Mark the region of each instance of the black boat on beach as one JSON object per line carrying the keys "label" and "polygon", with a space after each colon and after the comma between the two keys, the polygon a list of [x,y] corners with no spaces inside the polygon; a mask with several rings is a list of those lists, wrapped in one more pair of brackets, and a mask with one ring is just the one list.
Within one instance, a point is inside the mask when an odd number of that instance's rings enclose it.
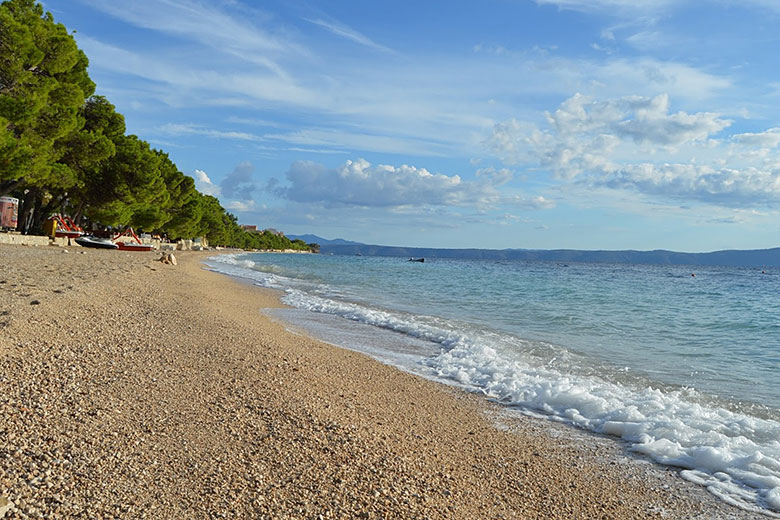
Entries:
{"label": "black boat on beach", "polygon": [[81,246],[89,248],[110,249],[117,249],[120,247],[110,239],[97,237],[93,235],[85,235],[74,239],[76,240],[74,241]]}

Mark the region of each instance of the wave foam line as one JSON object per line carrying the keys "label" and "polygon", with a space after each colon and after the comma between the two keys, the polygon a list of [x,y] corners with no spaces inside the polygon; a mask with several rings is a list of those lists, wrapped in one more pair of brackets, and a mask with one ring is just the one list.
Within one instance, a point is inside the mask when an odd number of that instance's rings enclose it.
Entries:
{"label": "wave foam line", "polygon": [[254,281],[258,285],[263,287],[280,289],[286,286],[284,282],[284,278],[274,273],[279,270],[271,269],[265,270],[255,262],[251,260],[240,258],[239,255],[230,254],[208,258],[204,263],[213,271]]}
{"label": "wave foam line", "polygon": [[567,375],[551,370],[527,367],[520,363],[506,359],[488,346],[464,343],[427,361],[439,376],[453,379],[464,385],[477,388],[505,404],[528,408],[561,418],[588,430],[618,437],[628,442],[631,450],[648,456],[656,462],[686,469],[682,476],[706,486],[713,493],[727,501],[748,510],[766,513],[770,511],[780,512],[780,423],[733,412],[722,408],[704,406],[693,401],[697,393],[690,389],[668,392],[652,388],[636,390],[594,378]]}
{"label": "wave foam line", "polygon": [[378,327],[403,333],[410,336],[440,344],[448,348],[452,348],[466,339],[463,335],[451,332],[420,322],[411,316],[401,318],[389,312],[367,308],[360,305],[336,301],[311,295],[295,289],[287,289],[287,295],[282,298],[283,302],[294,307],[305,309],[310,311],[329,314]]}
{"label": "wave foam line", "polygon": [[294,289],[288,289],[284,302],[295,307],[330,314],[435,342],[445,347],[440,354],[423,362],[439,377],[455,381],[464,386],[481,391],[505,404],[540,411],[591,431],[618,437],[629,443],[631,450],[648,456],[658,463],[684,468],[683,478],[699,483],[727,502],[747,510],[780,517],[780,496],[780,423],[695,403],[696,392],[690,389],[668,392],[650,388],[636,390],[592,377],[568,375],[549,368],[531,366],[506,358],[488,345],[475,341],[464,334],[430,325],[413,316],[401,316],[388,312],[314,296]]}

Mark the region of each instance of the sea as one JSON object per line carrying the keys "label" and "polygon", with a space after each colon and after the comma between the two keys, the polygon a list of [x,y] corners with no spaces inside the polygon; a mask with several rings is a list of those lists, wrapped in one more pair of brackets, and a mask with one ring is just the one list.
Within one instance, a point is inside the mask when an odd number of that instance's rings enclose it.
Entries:
{"label": "sea", "polygon": [[545,262],[426,258],[424,263],[389,257],[250,253],[221,255],[206,260],[207,268],[285,292],[281,300],[290,308],[263,310],[273,317],[324,341],[362,352],[414,374],[478,392],[507,407],[622,439],[630,450],[661,464],[678,467],[683,478],[702,485],[722,500],[746,510],[780,518],[780,269],[727,267]]}

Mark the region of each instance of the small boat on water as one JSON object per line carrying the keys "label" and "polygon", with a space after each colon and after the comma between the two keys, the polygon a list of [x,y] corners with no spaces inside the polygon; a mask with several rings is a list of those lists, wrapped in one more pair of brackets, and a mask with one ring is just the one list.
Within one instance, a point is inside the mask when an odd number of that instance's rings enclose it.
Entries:
{"label": "small boat on water", "polygon": [[89,248],[108,249],[117,249],[120,247],[118,245],[109,239],[105,238],[97,237],[93,235],[84,235],[79,237],[75,238],[75,242],[81,246]]}

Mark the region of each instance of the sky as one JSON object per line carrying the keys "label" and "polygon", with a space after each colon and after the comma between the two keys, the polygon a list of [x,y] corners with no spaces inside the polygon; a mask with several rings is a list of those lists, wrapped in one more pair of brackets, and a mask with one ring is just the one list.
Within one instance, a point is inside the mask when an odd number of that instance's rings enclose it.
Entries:
{"label": "sky", "polygon": [[71,31],[90,61],[89,72],[98,89],[126,118],[127,130],[168,153],[181,171],[193,177],[200,192],[214,195],[243,224],[375,244],[431,247],[620,249],[702,251],[780,247],[780,2],[773,0],[513,0],[448,1],[230,0],[46,0],[43,6]]}

